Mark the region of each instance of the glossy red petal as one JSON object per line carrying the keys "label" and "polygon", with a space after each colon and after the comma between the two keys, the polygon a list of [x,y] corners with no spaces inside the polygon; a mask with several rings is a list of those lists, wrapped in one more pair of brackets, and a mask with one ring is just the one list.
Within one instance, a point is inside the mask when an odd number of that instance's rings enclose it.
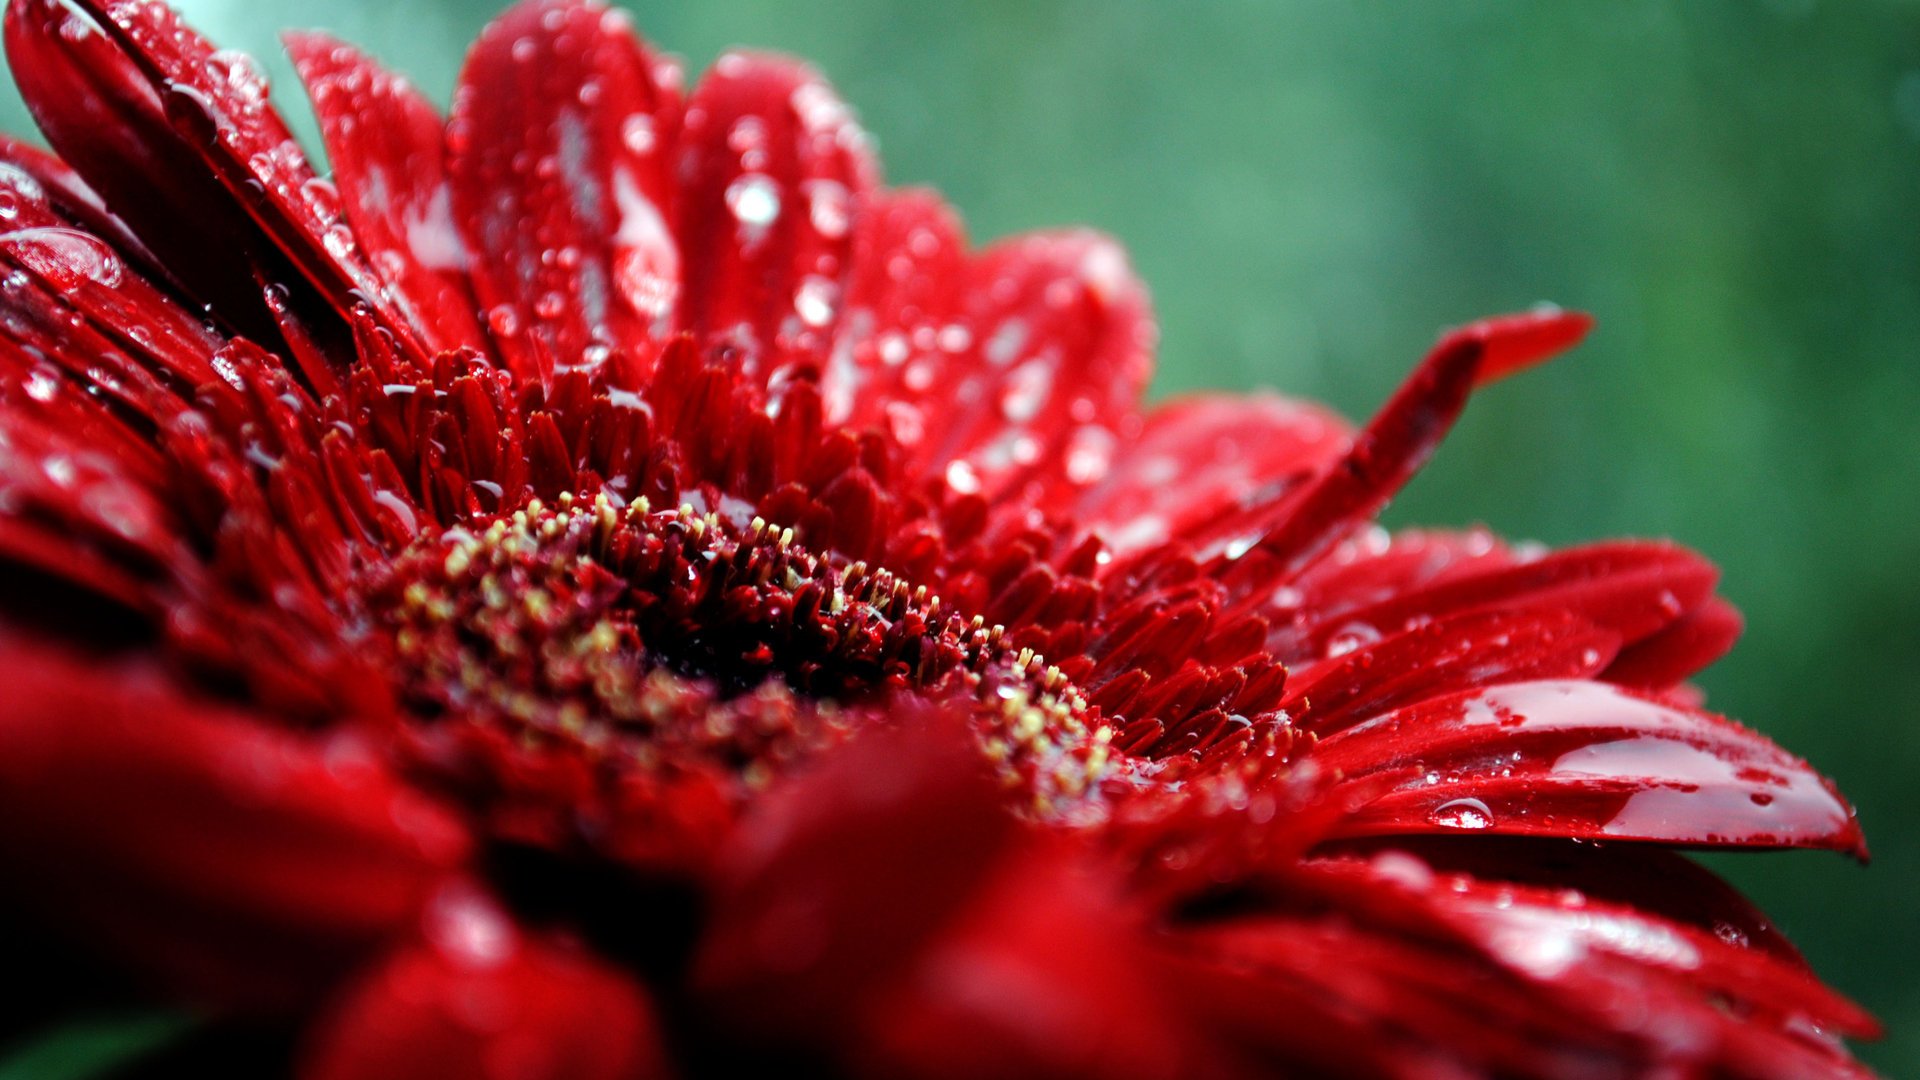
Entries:
{"label": "glossy red petal", "polygon": [[965,236],[957,214],[937,193],[924,190],[883,190],[872,193],[854,223],[854,245],[844,315],[839,321],[821,382],[827,420],[884,431],[909,452],[914,452],[941,423],[924,405],[929,364],[938,365],[940,330],[951,323],[967,261]]}
{"label": "glossy red petal", "polygon": [[483,897],[451,891],[435,901],[424,942],[401,949],[351,986],[311,1034],[297,1074],[304,1080],[414,1080],[421,1077],[513,1077],[519,1080],[645,1080],[668,1075],[657,1019],[642,987],[626,972],[569,948],[521,933]]}
{"label": "glossy red petal", "polygon": [[1157,545],[1214,522],[1223,513],[1278,498],[1346,450],[1352,432],[1346,423],[1324,408],[1270,394],[1249,396],[1193,395],[1162,403],[1145,415],[1142,433],[1117,452],[1108,471],[1080,497],[1076,519],[1104,539],[1117,558]]}
{"label": "glossy red petal", "polygon": [[64,161],[10,137],[0,135],[0,161],[21,171],[37,183],[56,212],[83,230],[108,240],[115,249],[139,263],[142,269],[156,281],[171,280],[170,275],[96,193]]}
{"label": "glossy red petal", "polygon": [[1340,828],[1344,836],[1476,832],[1499,834],[1647,840],[1721,846],[1822,847],[1864,855],[1863,841],[1852,811],[1817,773],[1761,736],[1717,716],[1664,705],[1603,683],[1541,680],[1467,692],[1403,709],[1327,737],[1312,752],[1316,763],[1358,779],[1380,770],[1416,766],[1424,772],[1371,804]]}
{"label": "glossy red petal", "polygon": [[951,356],[907,361],[926,365],[922,375],[907,371],[908,386],[921,392],[921,406],[937,419],[915,461],[944,479],[956,494],[1000,498],[1026,479],[1075,491],[1103,479],[1123,441],[1137,433],[1140,397],[1151,374],[1156,333],[1149,299],[1118,244],[1097,232],[1078,230],[1022,235],[981,250],[968,264],[955,323],[935,335],[934,344]]}
{"label": "glossy red petal", "polygon": [[747,376],[767,378],[790,350],[820,350],[831,340],[843,309],[857,221],[878,174],[867,137],[829,85],[811,68],[783,57],[729,52],[706,73],[690,99],[679,169],[682,182],[677,222],[685,259],[684,329],[720,336],[741,350]]}
{"label": "glossy red petal", "polygon": [[1498,684],[1544,679],[1590,677],[1603,669],[1616,653],[1619,636],[1568,613],[1495,610],[1443,618],[1368,644],[1354,644],[1336,658],[1295,671],[1281,705],[1299,727],[1323,737],[1383,713],[1431,699]]}
{"label": "glossy red petal", "polygon": [[1734,646],[1745,624],[1740,614],[1730,603],[1718,598],[1710,598],[1681,618],[1624,651],[1600,676],[1610,682],[1653,690],[1669,690],[1723,656]]}
{"label": "glossy red petal", "polygon": [[1463,408],[1474,384],[1539,361],[1578,342],[1591,322],[1587,316],[1554,309],[1484,320],[1446,334],[1357,437],[1346,455],[1311,482],[1262,514],[1253,546],[1259,557],[1237,572],[1231,560],[1223,574],[1289,580],[1356,525],[1378,512],[1410,477],[1423,466]]}
{"label": "glossy red petal", "polygon": [[683,255],[668,231],[674,210],[671,167],[680,115],[677,66],[655,55],[632,31],[624,14],[585,0],[525,0],[490,23],[473,47],[461,77],[447,134],[455,219],[475,255],[473,283],[499,351],[522,378],[548,379],[558,371],[600,363],[610,348],[636,349],[654,329],[670,328],[681,283]]}
{"label": "glossy red petal", "polygon": [[1797,965],[1697,929],[1561,889],[1536,889],[1431,870],[1414,857],[1388,850],[1369,860],[1316,860],[1298,868],[1269,910],[1200,921],[1184,934],[1188,955],[1173,968],[1188,999],[1258,1054],[1352,1071],[1356,1060],[1392,1075],[1703,1075],[1752,1077],[1863,1075],[1837,1045],[1812,1032],[1874,1030],[1860,1011],[1819,986]]}
{"label": "glossy red petal", "polygon": [[320,33],[293,33],[286,36],[286,45],[314,106],[343,210],[357,241],[395,302],[410,312],[430,350],[485,346],[467,276],[471,255],[453,217],[452,190],[446,172],[443,123],[437,109],[416,88],[354,48]]}
{"label": "glossy red petal", "polygon": [[[42,102],[36,109],[57,148],[102,190],[117,211],[142,210],[129,222],[163,257],[207,262],[208,232],[163,219],[170,214],[201,226],[197,214],[230,231],[233,248],[215,248],[235,297],[248,291],[230,277],[232,268],[246,266],[257,297],[268,284],[287,291],[310,286],[341,315],[367,304],[398,334],[413,335],[416,328],[393,304],[339,210],[335,189],[319,179],[268,98],[266,84],[250,57],[214,49],[160,0],[79,0],[55,13],[41,0],[17,0],[8,26],[25,56],[56,56],[64,45],[77,50],[63,59],[91,66],[93,78],[110,71],[117,99],[92,101],[91,108],[120,108],[118,139],[105,146],[97,133],[75,132],[70,103]],[[127,174],[143,153],[171,170],[167,176]],[[309,320],[323,317],[294,298],[266,297]],[[99,177],[73,149],[104,163]],[[281,271],[281,255],[299,276],[291,281]],[[307,376],[324,384],[324,366],[313,366]]]}
{"label": "glossy red petal", "polygon": [[1718,570],[1699,555],[1671,543],[1645,541],[1615,541],[1562,550],[1531,560],[1448,574],[1423,588],[1406,588],[1369,605],[1337,611],[1302,611],[1308,625],[1290,637],[1282,654],[1292,659],[1318,658],[1348,642],[1373,640],[1442,617],[1497,610],[1550,618],[1566,612],[1617,635],[1623,643],[1632,643],[1662,628],[1706,601],[1718,579]]}
{"label": "glossy red petal", "polygon": [[67,346],[51,352],[72,358],[74,373],[94,382],[112,382],[112,373],[100,369],[133,360],[159,384],[185,399],[196,386],[222,378],[211,361],[225,341],[153,283],[113,245],[63,212],[70,203],[24,170],[0,169],[0,193],[10,228],[0,236],[0,259],[39,286],[36,290],[10,284],[7,297],[17,309],[39,308],[45,332]]}
{"label": "glossy red petal", "polygon": [[244,256],[255,239],[251,223],[202,166],[193,148],[172,130],[161,101],[126,56],[88,18],[56,0],[9,0],[5,25],[6,47],[12,73],[38,125],[62,158],[86,180],[198,298],[217,307],[226,323],[265,341],[277,336]]}
{"label": "glossy red petal", "polygon": [[351,740],[321,742],[276,731],[212,705],[186,700],[142,672],[103,673],[101,662],[10,644],[3,655],[10,688],[0,711],[0,841],[16,901],[57,913],[62,925],[84,930],[114,957],[145,969],[176,987],[239,1008],[273,1008],[309,996],[381,939],[411,923],[428,895],[467,855],[467,837],[454,819],[391,776]]}

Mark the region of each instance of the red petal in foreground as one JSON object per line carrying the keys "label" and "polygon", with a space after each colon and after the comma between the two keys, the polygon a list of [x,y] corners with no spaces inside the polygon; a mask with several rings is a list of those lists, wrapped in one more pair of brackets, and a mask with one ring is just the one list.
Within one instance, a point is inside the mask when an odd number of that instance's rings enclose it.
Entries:
{"label": "red petal in foreground", "polygon": [[427,941],[402,949],[353,984],[311,1035],[300,1073],[302,1080],[414,1080],[421,1077],[513,1077],[519,1080],[647,1080],[668,1075],[656,1020],[640,985],[622,971],[558,944],[523,936],[487,899],[456,885],[437,899],[427,917]]}
{"label": "red petal in foreground", "polygon": [[1864,856],[1863,840],[1852,811],[1817,773],[1764,738],[1718,716],[1667,706],[1606,684],[1578,681],[1540,681],[1470,691],[1401,710],[1328,737],[1317,746],[1313,760],[1357,779],[1383,769],[1417,766],[1425,773],[1369,805],[1341,828],[1345,836],[1473,832],[1645,840],[1725,846],[1830,848]]}
{"label": "red petal in foreground", "polygon": [[0,848],[11,870],[6,880],[20,903],[57,910],[62,924],[84,929],[104,946],[175,985],[239,1008],[278,1007],[312,993],[384,937],[409,925],[432,890],[467,854],[467,836],[449,816],[404,786],[348,741],[318,744],[174,695],[141,673],[104,674],[96,662],[10,645],[1,654],[10,684],[0,712]]}
{"label": "red petal in foreground", "polygon": [[667,228],[671,210],[669,162],[680,119],[677,67],[656,58],[632,32],[623,15],[582,0],[530,0],[517,5],[487,27],[468,57],[447,133],[456,218],[475,256],[473,284],[499,347],[521,378],[547,379],[557,369],[592,363],[610,348],[635,349],[655,326],[667,327],[680,284],[680,255]]}

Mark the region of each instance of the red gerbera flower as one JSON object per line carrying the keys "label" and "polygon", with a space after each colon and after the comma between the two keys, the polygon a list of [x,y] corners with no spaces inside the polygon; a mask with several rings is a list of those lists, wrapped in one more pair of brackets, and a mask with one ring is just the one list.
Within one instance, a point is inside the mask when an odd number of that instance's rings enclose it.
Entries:
{"label": "red gerbera flower", "polygon": [[1873,1032],[1743,900],[1665,845],[1863,849],[1851,809],[1803,762],[1698,705],[1683,680],[1724,651],[1739,629],[1706,561],[1669,543],[1617,542],[1546,553],[1475,532],[1387,534],[1370,523],[1483,383],[1576,344],[1589,320],[1549,309],[1452,331],[1364,428],[1283,398],[1202,396],[1142,407],[1154,334],[1145,294],[1113,243],[1085,231],[1028,235],[972,251],[937,196],[881,187],[865,136],[814,72],[780,57],[728,55],[690,92],[619,14],[576,0],[517,6],[480,37],[446,123],[415,89],[342,43],[290,37],[335,173],[323,180],[268,103],[260,75],[145,0],[10,0],[5,42],[25,95],[58,155],[0,146],[0,557],[0,839],[7,905],[148,989],[286,1034],[307,1077],[732,1075],[753,1068],[885,1076],[1791,1076],[1859,1074],[1839,1038]]}

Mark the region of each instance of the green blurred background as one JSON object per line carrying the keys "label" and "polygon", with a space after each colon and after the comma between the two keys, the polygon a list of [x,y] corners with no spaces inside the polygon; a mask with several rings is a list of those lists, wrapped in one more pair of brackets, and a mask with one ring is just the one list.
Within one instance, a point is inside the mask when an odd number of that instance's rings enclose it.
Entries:
{"label": "green blurred background", "polygon": [[[1887,1075],[1920,1075],[1920,632],[1920,13],[1913,3],[1679,2],[1162,3],[1128,0],[704,2],[630,3],[647,35],[700,69],[734,43],[799,52],[826,70],[879,138],[891,181],[938,186],[963,210],[977,239],[1055,223],[1089,223],[1121,237],[1156,296],[1165,334],[1156,391],[1269,385],[1365,416],[1443,326],[1547,299],[1596,312],[1601,326],[1575,357],[1481,394],[1442,454],[1390,513],[1397,523],[1472,524],[1557,544],[1616,534],[1669,535],[1705,551],[1725,569],[1724,590],[1750,618],[1743,646],[1704,677],[1712,702],[1814,760],[1856,800],[1877,857],[1870,870],[1821,854],[1712,859],[1775,915],[1829,980],[1883,1017],[1892,1035],[1862,1053]],[[261,55],[303,133],[313,130],[273,35],[284,26],[322,26],[366,45],[445,101],[467,41],[496,6],[491,0],[189,0],[178,5],[217,41]],[[0,1076],[77,1074],[92,1036],[79,1034],[0,1069]],[[30,129],[16,98],[0,105],[8,130]]]}

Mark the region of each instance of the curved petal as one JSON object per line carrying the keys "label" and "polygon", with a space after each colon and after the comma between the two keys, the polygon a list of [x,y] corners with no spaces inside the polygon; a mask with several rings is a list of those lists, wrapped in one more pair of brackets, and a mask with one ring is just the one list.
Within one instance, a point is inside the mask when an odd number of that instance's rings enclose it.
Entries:
{"label": "curved petal", "polygon": [[1319,659],[1356,641],[1367,642],[1444,617],[1499,610],[1516,615],[1530,613],[1543,618],[1569,613],[1617,636],[1626,645],[1647,637],[1708,600],[1718,578],[1718,570],[1698,554],[1668,542],[1616,541],[1560,550],[1534,559],[1508,563],[1494,562],[1483,570],[1454,572],[1423,587],[1407,588],[1365,606],[1300,611],[1279,642],[1281,655],[1294,663]]}
{"label": "curved petal", "polygon": [[[291,291],[305,281],[339,314],[369,304],[395,333],[411,337],[417,329],[395,306],[338,209],[336,192],[316,175],[268,98],[266,84],[249,57],[214,49],[159,0],[73,0],[72,6],[40,0],[13,0],[8,19],[9,52],[39,74],[21,83],[50,139],[161,257],[195,270],[188,284],[213,286],[218,310],[259,311],[263,300],[279,325],[297,321],[320,333],[319,315]],[[330,373],[316,361],[306,373],[318,385],[330,385]],[[103,131],[88,109],[113,116]],[[209,245],[209,228],[233,246]],[[336,322],[322,336],[344,331]],[[282,256],[296,274],[282,272]],[[287,292],[259,289],[264,282]]]}
{"label": "curved petal", "polygon": [[862,1004],[914,963],[922,949],[966,904],[1017,838],[1015,825],[957,720],[936,714],[910,729],[871,732],[764,797],[754,806],[721,859],[707,932],[695,964],[695,983],[709,1000],[757,1037],[812,1045],[842,1039]]}
{"label": "curved petal", "polygon": [[192,146],[172,130],[160,98],[124,54],[89,18],[56,0],[9,0],[6,18],[6,47],[12,73],[38,125],[61,157],[92,186],[197,298],[212,305],[236,330],[263,341],[277,336],[246,255],[259,245],[251,222],[206,169]]}
{"label": "curved petal", "polygon": [[407,926],[438,882],[466,858],[467,837],[458,823],[395,779],[349,740],[322,743],[264,727],[253,720],[178,696],[150,675],[11,643],[0,653],[11,685],[0,711],[0,849],[9,864],[8,888],[59,925],[96,941],[174,985],[241,1008],[272,1008],[306,997],[388,934]]}
{"label": "curved petal", "polygon": [[1495,610],[1442,618],[1370,644],[1354,646],[1334,659],[1294,671],[1281,705],[1302,729],[1324,737],[1375,716],[1431,699],[1499,684],[1543,679],[1591,677],[1604,668],[1617,651],[1618,637],[1569,613]]}
{"label": "curved petal", "polygon": [[1544,360],[1577,345],[1593,322],[1586,314],[1546,310],[1483,320],[1447,333],[1355,439],[1347,454],[1297,491],[1248,515],[1253,558],[1228,557],[1217,571],[1225,578],[1280,583],[1292,578],[1356,525],[1377,513],[1430,456],[1465,405],[1472,387]]}
{"label": "curved petal", "polygon": [[1166,960],[1178,994],[1199,1017],[1259,1058],[1397,1075],[1707,1075],[1758,1078],[1866,1075],[1837,1044],[1810,1031],[1870,1034],[1877,1027],[1855,1007],[1823,988],[1796,964],[1694,928],[1565,889],[1536,888],[1435,871],[1410,855],[1390,850],[1368,859],[1314,860],[1288,874],[1282,891],[1251,911],[1178,925]]}
{"label": "curved petal", "polygon": [[473,47],[461,77],[447,134],[454,217],[477,259],[472,268],[474,288],[500,352],[521,377],[547,379],[556,371],[596,363],[608,348],[636,348],[655,326],[668,328],[680,284],[682,257],[667,229],[672,217],[672,153],[680,120],[679,68],[654,55],[634,34],[622,14],[583,0],[526,0],[489,24]]}
{"label": "curved petal", "polygon": [[718,60],[691,95],[680,161],[681,186],[676,228],[686,264],[682,328],[719,336],[741,349],[745,375],[762,380],[771,375],[789,351],[823,351],[841,317],[858,216],[878,178],[867,137],[826,82],[808,66],[782,57],[731,52]]}
{"label": "curved petal", "polygon": [[1729,603],[1716,597],[1707,600],[1658,632],[1639,641],[1616,658],[1601,676],[1608,681],[1654,691],[1669,690],[1726,654],[1738,639],[1744,625],[1742,615]]}
{"label": "curved petal", "polygon": [[623,971],[557,944],[524,936],[485,899],[456,888],[438,898],[428,917],[427,940],[402,948],[348,988],[309,1037],[298,1074],[305,1080],[411,1080],[415,1078],[512,1076],[524,1080],[640,1080],[668,1075],[656,1018],[641,986]]}
{"label": "curved petal", "polygon": [[1762,737],[1718,716],[1661,704],[1610,685],[1583,681],[1538,681],[1470,691],[1412,706],[1331,735],[1313,749],[1313,761],[1357,779],[1379,771],[1414,766],[1425,772],[1367,806],[1339,829],[1344,836],[1478,831],[1504,834],[1647,840],[1720,846],[1830,848],[1864,856],[1865,848],[1853,811],[1816,772]]}
{"label": "curved petal", "polygon": [[926,437],[930,418],[919,404],[927,389],[927,365],[909,362],[938,350],[939,330],[950,323],[967,260],[966,240],[958,215],[937,193],[925,190],[882,190],[872,193],[854,221],[854,240],[844,317],[840,319],[821,380],[825,417],[829,422],[884,430],[911,453]]}
{"label": "curved petal", "polygon": [[1230,395],[1205,394],[1172,399],[1148,412],[1141,434],[1118,451],[1106,473],[1081,495],[1076,519],[1102,536],[1117,559],[1149,548],[1213,522],[1224,512],[1279,497],[1342,453],[1352,437],[1348,424],[1325,409],[1272,394]]}
{"label": "curved petal", "polygon": [[396,302],[405,305],[422,329],[426,345],[435,352],[485,345],[467,275],[471,255],[453,217],[452,190],[446,175],[443,121],[434,106],[409,83],[350,46],[319,33],[287,34],[287,49],[306,87],[319,123],[342,206],[355,237]]}
{"label": "curved petal", "polygon": [[[1020,235],[989,246],[969,260],[955,319],[933,342],[951,356],[909,360],[908,385],[921,391],[921,405],[941,414],[935,432],[916,459],[922,469],[939,472],[952,492],[998,499],[1029,478],[1075,491],[1104,477],[1119,446],[1138,432],[1140,398],[1151,373],[1157,332],[1148,295],[1116,241],[1087,229]],[[911,365],[927,365],[919,379]]]}

